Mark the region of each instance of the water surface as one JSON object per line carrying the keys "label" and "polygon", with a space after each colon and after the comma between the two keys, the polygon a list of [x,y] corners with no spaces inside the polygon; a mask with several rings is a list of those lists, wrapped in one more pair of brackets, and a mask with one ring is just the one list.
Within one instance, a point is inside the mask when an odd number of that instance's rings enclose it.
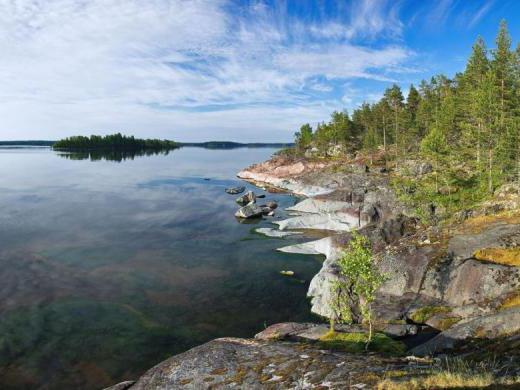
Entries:
{"label": "water surface", "polygon": [[[320,258],[275,252],[275,248],[295,242],[303,238],[269,239],[254,233],[253,228],[270,225],[268,219],[253,223],[239,223],[233,215],[237,207],[233,197],[224,192],[225,187],[242,183],[234,177],[241,168],[269,157],[275,150],[270,148],[222,150],[183,148],[164,155],[138,156],[132,159],[73,156],[64,157],[46,148],[0,149],[0,388],[100,388],[123,380],[134,379],[145,370],[169,356],[216,337],[228,336],[249,337],[269,324],[284,321],[304,321],[309,319],[309,307],[305,296],[309,280],[320,268]],[[293,204],[298,200],[287,194],[267,194],[266,200],[277,200],[282,208]],[[295,270],[297,278],[283,277],[279,270]]]}

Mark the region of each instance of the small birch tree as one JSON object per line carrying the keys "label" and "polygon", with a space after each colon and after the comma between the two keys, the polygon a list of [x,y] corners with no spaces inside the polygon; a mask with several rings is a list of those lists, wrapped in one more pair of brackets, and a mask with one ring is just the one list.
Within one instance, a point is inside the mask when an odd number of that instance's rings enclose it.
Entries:
{"label": "small birch tree", "polygon": [[366,348],[367,348],[372,339],[372,304],[375,299],[375,293],[385,280],[385,276],[379,272],[374,262],[369,240],[365,237],[354,231],[353,236],[346,249],[343,256],[338,260],[341,278],[333,287],[332,296],[335,296],[336,301],[332,304],[333,311],[341,315],[342,318],[352,321],[352,309],[343,295],[345,291],[350,291],[357,297],[362,318],[369,325],[369,333]]}

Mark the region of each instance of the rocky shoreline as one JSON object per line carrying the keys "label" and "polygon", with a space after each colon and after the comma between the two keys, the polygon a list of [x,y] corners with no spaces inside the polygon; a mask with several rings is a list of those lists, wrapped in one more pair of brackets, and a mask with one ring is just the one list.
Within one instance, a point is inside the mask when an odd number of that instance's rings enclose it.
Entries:
{"label": "rocky shoreline", "polygon": [[[483,356],[496,354],[509,374],[520,375],[520,307],[518,303],[520,284],[520,268],[515,265],[504,264],[476,255],[491,250],[510,251],[520,247],[520,196],[507,188],[498,191],[494,200],[478,209],[466,213],[450,226],[424,225],[396,196],[389,183],[390,174],[383,168],[369,168],[363,164],[333,160],[294,160],[282,157],[276,157],[239,172],[238,177],[264,188],[274,188],[303,196],[305,200],[286,210],[292,214],[289,219],[273,222],[279,227],[266,233],[279,237],[308,230],[320,230],[328,233],[325,238],[279,248],[283,252],[325,255],[321,270],[311,281],[308,292],[312,312],[326,319],[331,315],[331,285],[339,277],[336,263],[354,228],[369,238],[380,269],[389,277],[378,293],[374,309],[377,331],[397,340],[416,340],[407,344],[406,355],[432,357],[441,354],[469,357],[477,351]],[[372,388],[388,370],[405,370],[404,378],[422,364],[410,363],[411,358],[358,354],[322,350],[320,340],[328,330],[325,324],[277,324],[258,334],[255,340],[223,339],[215,340],[169,359],[150,370],[136,382],[127,382],[117,385],[111,389],[170,388],[180,386],[187,388]],[[265,215],[275,208],[257,206],[247,195],[247,204],[241,208],[243,215]],[[417,163],[407,170],[408,174],[420,175],[429,173],[423,163]],[[364,331],[353,326],[344,328],[345,332]]]}

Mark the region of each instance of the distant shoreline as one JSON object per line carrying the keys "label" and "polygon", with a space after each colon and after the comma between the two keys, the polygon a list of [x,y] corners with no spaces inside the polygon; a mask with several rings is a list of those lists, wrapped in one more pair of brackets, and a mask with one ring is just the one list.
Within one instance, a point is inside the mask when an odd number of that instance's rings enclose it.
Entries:
{"label": "distant shoreline", "polygon": [[[208,141],[206,142],[177,142],[178,147],[199,147],[209,149],[224,149],[247,148],[279,147],[290,147],[294,145],[293,143],[243,143],[228,141]],[[57,141],[45,140],[20,140],[18,141],[0,141],[0,146],[41,146],[52,147]]]}

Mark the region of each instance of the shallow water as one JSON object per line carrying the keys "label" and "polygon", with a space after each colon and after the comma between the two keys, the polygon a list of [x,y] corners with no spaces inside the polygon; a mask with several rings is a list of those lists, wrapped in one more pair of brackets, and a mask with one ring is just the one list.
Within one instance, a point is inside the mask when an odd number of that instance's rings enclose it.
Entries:
{"label": "shallow water", "polygon": [[[0,388],[100,388],[123,380],[134,379],[145,370],[169,356],[216,337],[228,336],[249,337],[269,324],[282,321],[304,321],[309,319],[309,306],[305,296],[309,279],[319,270],[321,258],[276,252],[275,248],[303,240],[300,236],[281,239],[267,238],[254,233],[253,228],[270,225],[268,218],[252,224],[239,223],[233,215],[237,207],[234,197],[223,192],[227,186],[241,184],[235,175],[241,168],[269,157],[276,150],[267,148],[223,150],[184,148],[162,155],[142,156],[120,161],[98,159],[66,158],[46,148],[8,148],[0,151]],[[297,202],[293,196],[268,193],[266,199],[280,202],[277,218],[284,215],[282,209]],[[281,276],[279,270],[295,270],[295,278]]]}

